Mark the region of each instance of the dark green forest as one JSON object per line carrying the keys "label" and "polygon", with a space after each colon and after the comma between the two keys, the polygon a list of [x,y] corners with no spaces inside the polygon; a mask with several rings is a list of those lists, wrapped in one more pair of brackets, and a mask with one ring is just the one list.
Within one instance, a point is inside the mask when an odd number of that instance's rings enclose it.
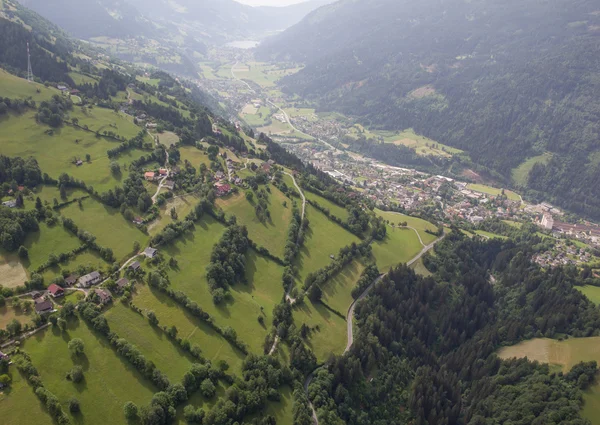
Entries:
{"label": "dark green forest", "polygon": [[[596,155],[600,126],[600,80],[597,73],[600,56],[600,17],[598,3],[590,0],[512,1],[486,0],[471,2],[461,0],[413,2],[406,0],[364,0],[359,2],[343,1],[315,12],[298,25],[260,45],[259,55],[262,59],[279,58],[308,63],[304,70],[283,80],[284,89],[317,102],[321,110],[336,110],[357,118],[374,128],[395,129],[414,128],[417,132],[440,142],[466,150],[474,162],[492,170],[509,184],[512,170],[528,158],[547,152],[556,153],[549,165],[536,165],[527,182],[530,197],[544,197],[576,212],[595,217],[600,215],[600,169]],[[405,164],[412,164],[416,159],[405,154]]]}
{"label": "dark green forest", "polygon": [[[525,360],[500,360],[494,352],[501,346],[537,336],[555,337],[559,335],[588,336],[597,334],[600,323],[600,310],[573,288],[580,283],[580,277],[563,270],[543,271],[529,261],[535,236],[518,244],[513,241],[471,239],[455,231],[436,247],[436,256],[427,256],[425,264],[433,273],[433,277],[423,278],[406,266],[400,266],[390,271],[356,307],[358,332],[350,352],[346,356],[333,358],[316,372],[309,389],[309,396],[318,414],[320,424],[338,424],[341,420],[348,424],[381,424],[402,423],[429,424],[588,424],[579,414],[582,403],[581,392],[594,380],[597,368],[596,362],[580,364],[567,374],[553,373],[548,366]],[[490,272],[498,279],[494,287],[489,281]]]}

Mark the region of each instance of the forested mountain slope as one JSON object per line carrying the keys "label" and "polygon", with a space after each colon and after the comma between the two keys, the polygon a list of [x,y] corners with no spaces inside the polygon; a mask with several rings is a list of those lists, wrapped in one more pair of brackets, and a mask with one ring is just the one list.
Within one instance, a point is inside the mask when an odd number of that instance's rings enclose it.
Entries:
{"label": "forested mountain slope", "polygon": [[600,79],[598,75],[600,52],[600,5],[591,0],[513,1],[482,0],[473,2],[458,0],[428,0],[424,2],[401,0],[346,0],[322,8],[312,13],[300,23],[259,46],[259,55],[262,59],[285,58],[308,63],[304,70],[283,80],[284,89],[318,101],[322,109],[333,110],[360,117],[373,126],[400,129],[412,127],[426,136],[468,151],[474,161],[499,172],[509,181],[512,170],[526,159],[547,152],[556,153],[548,165],[537,164],[530,174],[528,184],[531,196],[541,192],[576,211],[596,216],[600,202],[600,168],[597,161],[600,103]]}

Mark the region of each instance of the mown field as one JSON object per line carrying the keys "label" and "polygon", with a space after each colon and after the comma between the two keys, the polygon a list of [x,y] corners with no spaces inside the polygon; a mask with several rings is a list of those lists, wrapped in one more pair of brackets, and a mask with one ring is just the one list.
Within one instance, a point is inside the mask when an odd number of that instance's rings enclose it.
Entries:
{"label": "mown field", "polygon": [[[280,283],[283,270],[280,266],[269,260],[262,259],[251,251],[247,255],[246,267],[247,271],[246,275],[247,283],[240,283],[230,289],[231,299],[218,306],[213,303],[206,278],[206,268],[209,264],[212,248],[219,240],[225,227],[208,216],[196,225],[195,231],[178,240],[173,244],[161,249],[166,255],[175,257],[179,263],[178,270],[172,270],[169,274],[172,287],[185,293],[208,313],[214,317],[216,323],[222,327],[231,326],[237,333],[241,340],[247,344],[252,352],[261,354],[264,340],[272,319],[272,310],[284,294]],[[264,317],[265,327],[258,322],[259,315]],[[263,292],[268,292],[269,296],[259,295]]]}
{"label": "mown field", "polygon": [[179,382],[195,360],[188,353],[172,342],[160,327],[152,326],[147,319],[122,303],[118,302],[105,313],[110,329],[137,347],[147,359],[155,363],[159,370],[165,373],[172,382]]}
{"label": "mown field", "polygon": [[46,262],[50,254],[68,253],[82,244],[77,237],[67,230],[59,223],[49,227],[46,223],[40,223],[38,232],[28,234],[25,240],[24,246],[28,249],[29,255],[29,260],[22,260],[26,268],[33,270]]}
{"label": "mown field", "polygon": [[[255,211],[255,207],[257,200],[255,195],[252,203],[246,199],[244,192],[217,200],[216,205],[224,210],[227,215],[235,215],[238,223],[247,226],[249,238],[258,245],[266,248],[276,256],[283,257],[284,250],[287,239],[288,228],[292,217],[292,201],[274,186],[269,186],[271,193],[269,194],[268,209],[271,216],[268,220],[261,222],[257,217]],[[285,202],[287,206],[282,206]]]}
{"label": "mown field", "polygon": [[190,194],[184,196],[178,197],[168,200],[165,204],[160,207],[160,217],[156,220],[148,224],[148,231],[151,235],[155,235],[159,233],[169,224],[175,222],[170,214],[173,207],[177,214],[178,220],[182,220],[192,211],[199,201],[200,197],[196,194]]}
{"label": "mown field", "polygon": [[307,203],[306,208],[307,219],[310,221],[309,227],[305,235],[304,243],[296,259],[295,264],[299,272],[300,284],[302,284],[309,273],[314,272],[328,265],[331,261],[330,255],[336,256],[341,248],[351,244],[352,242],[359,243],[360,241],[357,237],[327,218],[325,215]]}
{"label": "mown field", "polygon": [[[56,328],[47,329],[26,340],[22,345],[22,349],[29,354],[34,365],[38,369],[42,381],[48,390],[55,394],[63,406],[64,411],[69,413],[68,400],[73,397],[79,400],[82,412],[72,417],[73,423],[83,423],[87,425],[114,423],[124,423],[123,406],[128,400],[140,405],[147,404],[156,390],[145,378],[126,361],[122,360],[111,347],[107,340],[91,331],[87,325],[79,320],[75,319],[69,323],[67,331],[62,333]],[[74,338],[81,338],[85,344],[84,355],[76,358],[72,356],[67,346],[69,341]],[[84,371],[84,381],[76,385],[64,377],[75,365],[81,365]],[[27,417],[29,407],[25,406],[27,410],[17,412],[21,418]]]}
{"label": "mown field", "polygon": [[403,222],[407,222],[409,226],[417,230],[424,244],[427,245],[438,239],[436,236],[426,232],[426,230],[435,232],[437,229],[435,225],[425,220],[416,217],[408,216],[403,214],[392,212],[383,211],[375,208],[375,213],[391,223],[398,225]]}
{"label": "mown field", "polygon": [[[563,341],[559,341],[545,338],[541,338],[525,341],[510,347],[504,347],[498,351],[498,356],[504,359],[516,357],[519,358],[527,357],[530,361],[537,361],[560,367],[563,372],[567,372],[576,364],[583,361],[590,361],[594,360],[600,363],[600,337],[591,337],[587,338],[570,338]],[[600,424],[600,383],[596,383],[591,388],[584,392],[584,404],[582,412],[582,416],[587,419],[594,425]]]}
{"label": "mown field", "polygon": [[307,190],[303,190],[305,197],[309,200],[316,203],[320,206],[329,210],[330,213],[345,222],[348,219],[349,215],[348,211],[344,208],[323,197],[316,194]]}
{"label": "mown field", "polygon": [[526,186],[528,177],[530,172],[534,165],[538,163],[545,164],[551,160],[553,154],[548,152],[543,154],[530,158],[512,170],[512,178],[513,182],[521,186]]}
{"label": "mown field", "polygon": [[375,260],[380,271],[387,272],[389,268],[407,262],[416,256],[423,248],[415,231],[411,229],[401,228],[392,228],[388,225],[386,237],[383,241],[374,241],[372,244],[372,253]]}
{"label": "mown field", "polygon": [[60,91],[54,88],[47,88],[42,84],[34,83],[30,83],[26,80],[10,74],[4,70],[0,68],[0,92],[3,97],[7,97],[13,99],[24,99],[31,98],[37,102],[48,100],[55,94],[60,94]]}
{"label": "mown field", "polygon": [[118,260],[122,260],[132,253],[134,241],[138,241],[142,247],[147,246],[149,237],[140,231],[134,224],[127,221],[118,211],[90,198],[83,200],[81,208],[76,202],[61,210],[61,214],[73,220],[79,228],[87,231],[96,236],[96,240],[99,245],[112,248],[115,256]]}
{"label": "mown field", "polygon": [[[161,325],[176,326],[180,337],[188,339],[192,345],[197,345],[201,348],[203,356],[208,360],[215,361],[224,360],[230,365],[232,372],[236,373],[241,371],[242,362],[245,356],[238,350],[234,348],[219,334],[207,325],[188,313],[171,299],[160,292],[153,290],[146,285],[137,285],[133,301],[136,306],[145,310],[154,311]],[[210,299],[205,301],[212,302]]]}
{"label": "mown field", "polygon": [[343,268],[341,272],[321,286],[323,292],[323,296],[322,300],[333,309],[345,315],[348,309],[354,300],[351,294],[352,290],[356,287],[356,284],[359,279],[362,272],[365,268],[364,261],[356,260]]}
{"label": "mown field", "polygon": [[[0,119],[3,130],[0,134],[0,144],[4,155],[25,157],[32,156],[38,160],[42,172],[47,173],[54,178],[58,178],[62,173],[66,173],[73,177],[83,181],[99,192],[103,192],[113,188],[121,183],[128,175],[128,164],[146,153],[137,149],[123,153],[116,161],[121,165],[122,174],[118,175],[113,175],[110,170],[110,161],[106,152],[120,143],[103,137],[96,137],[93,133],[82,130],[69,125],[65,125],[48,133],[51,128],[35,123],[35,111],[30,111],[18,116],[11,115]],[[132,126],[135,130],[124,131],[125,134],[133,135],[137,134],[137,128],[118,115],[114,120],[122,123],[117,127]],[[84,160],[84,164],[78,167],[72,162],[76,159]],[[106,114],[97,107],[94,114]],[[99,128],[108,128],[103,124],[95,124]],[[87,153],[91,158],[90,162],[85,161]],[[79,119],[82,126],[84,119]]]}
{"label": "mown field", "polygon": [[74,272],[79,266],[83,266],[97,270],[104,271],[108,270],[109,266],[97,253],[88,249],[79,254],[74,258],[69,260],[63,264],[60,264],[44,271],[42,274],[46,283],[50,282],[55,277],[63,274],[63,272]]}
{"label": "mown field", "polygon": [[598,305],[600,305],[600,287],[598,287],[590,285],[585,285],[587,286],[580,287],[576,286],[575,289],[576,289],[583,293],[589,300]]}
{"label": "mown field", "polygon": [[11,377],[12,381],[8,390],[4,390],[0,392],[0,416],[3,425],[24,425],[24,418],[28,418],[26,423],[41,425],[53,425],[51,417],[46,412],[46,408],[36,396],[33,389],[15,368],[10,368],[8,375]]}
{"label": "mown field", "polygon": [[[493,196],[497,196],[501,195],[503,189],[500,189],[485,185],[481,184],[470,184],[466,187],[469,189],[478,192]],[[508,199],[514,201],[518,201],[521,199],[518,194],[509,190],[504,189],[504,192]]]}

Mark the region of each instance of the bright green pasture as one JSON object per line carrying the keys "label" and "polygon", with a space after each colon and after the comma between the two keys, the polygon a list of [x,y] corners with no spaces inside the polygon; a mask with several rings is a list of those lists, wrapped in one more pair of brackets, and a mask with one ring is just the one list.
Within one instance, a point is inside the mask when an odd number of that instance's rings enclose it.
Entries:
{"label": "bright green pasture", "polygon": [[296,326],[298,329],[305,323],[311,330],[308,339],[307,344],[315,354],[319,362],[323,362],[327,360],[331,354],[338,355],[342,355],[347,343],[347,325],[345,320],[328,310],[323,304],[319,303],[313,304],[306,296],[305,301],[302,305],[295,307],[293,313]]}
{"label": "bright green pasture", "polygon": [[60,91],[54,88],[46,88],[43,84],[33,83],[35,82],[30,83],[26,80],[10,74],[4,70],[0,68],[0,93],[2,97],[7,97],[13,99],[24,99],[31,98],[37,102],[48,100],[55,94],[60,94]]}
{"label": "bright green pasture", "polygon": [[170,339],[160,327],[168,324],[159,323],[158,327],[152,326],[147,319],[122,303],[117,301],[105,314],[111,330],[139,348],[146,358],[155,363],[158,369],[165,373],[172,382],[180,382],[183,376],[189,369],[194,360],[190,355]]}
{"label": "bright green pasture", "polygon": [[348,211],[344,207],[340,206],[329,200],[325,198],[307,190],[303,190],[305,197],[309,200],[316,203],[320,206],[328,209],[330,213],[345,222],[348,219],[349,215]]}
{"label": "bright green pasture", "polygon": [[[493,188],[495,187],[488,186],[481,184],[468,184],[467,188],[474,191],[486,194],[493,196],[497,196],[501,195],[503,189]],[[514,201],[518,201],[521,199],[517,193],[505,189],[504,192],[508,199]]]}
{"label": "bright green pasture", "polygon": [[[73,417],[72,422],[90,425],[113,423],[124,423],[123,406],[127,401],[132,401],[138,405],[146,405],[157,389],[138,372],[130,363],[119,356],[112,348],[106,339],[93,331],[82,321],[75,319],[69,323],[68,330],[62,334],[57,328],[49,328],[32,336],[23,343],[22,349],[30,355],[33,363],[40,373],[41,379],[47,389],[57,396],[65,411],[69,413],[68,400],[73,397],[79,400],[82,412]],[[85,344],[84,355],[79,358],[73,358],[67,346],[69,341],[74,338],[81,338]],[[65,375],[75,365],[81,365],[84,371],[84,382],[77,384],[65,379]],[[21,417],[27,417],[27,411],[23,411]]]}
{"label": "bright green pasture", "polygon": [[[227,215],[235,215],[238,223],[247,226],[249,238],[253,240],[257,245],[265,247],[272,253],[277,256],[282,257],[287,239],[288,230],[292,215],[292,201],[274,186],[269,186],[271,191],[268,207],[271,217],[263,223],[256,217],[255,208],[257,200],[255,195],[252,204],[247,200],[244,193],[240,193],[236,195],[231,195],[224,199],[219,199],[216,204],[224,210]],[[285,201],[287,206],[282,206]]]}
{"label": "bright green pasture", "polygon": [[24,246],[28,249],[29,255],[29,259],[23,261],[25,266],[31,271],[35,269],[47,261],[50,254],[57,254],[69,252],[81,245],[78,237],[67,231],[59,222],[53,226],[49,226],[45,223],[40,223],[38,232],[28,234],[25,241]]}
{"label": "bright green pasture", "polygon": [[307,219],[310,223],[305,235],[304,242],[295,262],[299,272],[300,281],[303,283],[309,273],[314,272],[328,265],[331,261],[330,255],[338,256],[339,249],[352,243],[352,242],[359,243],[360,241],[357,237],[327,218],[325,215],[307,203],[306,208]]}
{"label": "bright green pasture", "polygon": [[210,161],[207,154],[201,151],[195,147],[187,146],[183,146],[179,148],[180,151],[181,161],[188,160],[197,171],[203,162],[207,167],[210,167]]}
{"label": "bright green pasture", "polygon": [[113,249],[114,255],[119,262],[124,259],[133,252],[133,245],[136,240],[143,247],[147,245],[149,237],[140,231],[134,224],[129,222],[121,215],[119,211],[92,199],[88,198],[83,201],[81,208],[76,202],[61,210],[61,214],[73,220],[79,228],[87,231],[96,236],[97,243],[101,246]]}
{"label": "bright green pasture", "polygon": [[[436,232],[437,230],[436,226],[425,220],[415,217],[405,215],[400,213],[383,211],[375,208],[375,213],[391,223],[398,225],[403,222],[407,222],[409,226],[417,230],[424,244],[427,245],[431,243],[438,238],[434,235],[427,233],[426,230]],[[388,233],[390,230],[388,227]]]}
{"label": "bright green pasture", "polygon": [[51,268],[44,271],[42,274],[46,283],[49,283],[55,277],[63,274],[63,271],[67,271],[70,273],[75,272],[79,266],[83,266],[101,271],[108,271],[109,265],[101,258],[97,252],[88,249],[79,254],[74,258],[64,263]]}
{"label": "bright green pasture", "polygon": [[160,207],[160,217],[156,220],[148,225],[148,231],[151,235],[155,235],[159,233],[169,224],[173,223],[174,221],[171,215],[172,208],[175,208],[178,220],[183,220],[194,208],[198,203],[200,198],[196,193],[174,198],[167,201],[164,205]]}
{"label": "bright green pasture", "polygon": [[502,235],[495,234],[487,231],[481,230],[476,230],[475,233],[488,239],[493,239],[497,238],[502,239],[507,239],[507,237]]}
{"label": "bright green pasture", "polygon": [[323,301],[332,308],[345,316],[348,309],[354,300],[351,294],[357,283],[365,267],[362,261],[356,260],[351,263],[342,269],[343,270],[321,286],[323,293]]}
{"label": "bright green pasture", "polygon": [[27,422],[38,425],[51,425],[54,423],[51,418],[44,405],[36,396],[33,389],[21,375],[17,370],[15,366],[11,366],[8,374],[12,379],[10,387],[0,392],[0,417],[3,425],[23,425],[25,417]]}
{"label": "bright green pasture", "polygon": [[405,228],[392,228],[388,225],[386,237],[383,241],[374,241],[372,244],[372,252],[380,271],[387,272],[389,268],[407,262],[416,256],[423,248],[414,230]]}
{"label": "bright green pasture", "polygon": [[419,260],[414,263],[413,263],[412,267],[415,272],[416,273],[424,277],[428,277],[432,275],[432,274],[425,266],[421,257]]}
{"label": "bright green pasture", "polygon": [[88,83],[91,84],[97,84],[98,82],[99,81],[95,79],[84,74],[83,74],[76,72],[69,72],[69,75],[73,80],[76,85],[80,85]]}
{"label": "bright green pasture", "polygon": [[551,160],[553,154],[548,152],[528,159],[512,170],[512,181],[521,186],[526,186],[530,171],[531,171],[534,165],[538,163],[545,164]]}
{"label": "bright green pasture", "polygon": [[91,109],[87,107],[75,107],[70,113],[71,118],[78,118],[80,126],[87,125],[90,130],[97,131],[101,133],[105,131],[115,133],[128,139],[135,137],[142,129],[134,124],[128,117],[121,113],[108,108],[95,107]]}
{"label": "bright green pasture", "polygon": [[55,198],[59,203],[60,203],[84,196],[88,196],[87,192],[80,189],[74,189],[70,188],[66,190],[67,198],[66,200],[61,199],[60,194],[58,187],[54,186],[44,185],[40,185],[35,188],[32,192],[31,196],[32,200],[26,199],[25,204],[27,208],[35,208],[35,200],[38,196],[44,204],[48,203],[51,207]]}
{"label": "bright green pasture", "polygon": [[575,288],[585,295],[589,300],[598,305],[600,305],[600,287],[598,287],[590,285],[586,285],[582,287],[576,286]]}
{"label": "bright green pasture", "polygon": [[[206,268],[209,264],[212,248],[221,237],[224,227],[213,219],[207,216],[201,222],[196,224],[196,230],[179,239],[173,244],[162,249],[170,256],[175,256],[179,264],[179,270],[169,272],[172,287],[185,293],[215,319],[216,323],[222,327],[230,326],[235,329],[240,339],[248,345],[251,351],[260,354],[263,350],[264,338],[270,325],[274,303],[268,298],[261,298],[253,291],[269,279],[280,283],[283,270],[273,262],[259,262],[251,251],[247,256],[247,265],[248,273],[253,273],[247,276],[248,283],[240,283],[230,288],[231,300],[223,302],[219,307],[213,303],[206,278]],[[264,317],[266,327],[262,326],[258,321],[259,314]],[[260,267],[255,266],[254,262],[260,263]],[[280,298],[275,296],[278,303]]]}
{"label": "bright green pasture", "polygon": [[[117,161],[121,166],[122,174],[118,176],[112,175],[110,171],[110,161],[107,156],[107,151],[117,146],[119,142],[109,140],[103,137],[97,137],[92,133],[68,125],[52,130],[46,126],[37,124],[35,120],[35,112],[31,111],[18,116],[12,116],[0,118],[0,143],[3,155],[27,157],[32,156],[38,160],[42,172],[47,173],[52,177],[58,178],[60,174],[66,173],[92,186],[100,193],[121,184],[128,174],[126,165],[143,155],[143,151],[134,150],[122,154]],[[80,159],[85,162],[79,168],[72,162],[76,159]],[[85,161],[87,153],[91,158],[91,163]]]}
{"label": "bright green pasture", "polygon": [[179,337],[188,339],[192,345],[197,345],[201,348],[203,356],[208,360],[214,361],[225,360],[231,367],[233,373],[240,372],[245,355],[235,348],[225,339],[210,327],[187,312],[170,298],[162,293],[154,290],[145,285],[137,285],[133,301],[136,306],[145,310],[154,311],[161,325],[177,327]]}

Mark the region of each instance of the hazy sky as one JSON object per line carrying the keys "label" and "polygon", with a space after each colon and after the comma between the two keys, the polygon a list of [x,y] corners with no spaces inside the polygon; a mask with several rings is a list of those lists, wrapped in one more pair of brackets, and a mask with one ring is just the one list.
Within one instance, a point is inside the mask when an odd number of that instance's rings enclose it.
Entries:
{"label": "hazy sky", "polygon": [[242,3],[254,6],[286,6],[291,4],[300,3],[307,0],[235,0]]}

